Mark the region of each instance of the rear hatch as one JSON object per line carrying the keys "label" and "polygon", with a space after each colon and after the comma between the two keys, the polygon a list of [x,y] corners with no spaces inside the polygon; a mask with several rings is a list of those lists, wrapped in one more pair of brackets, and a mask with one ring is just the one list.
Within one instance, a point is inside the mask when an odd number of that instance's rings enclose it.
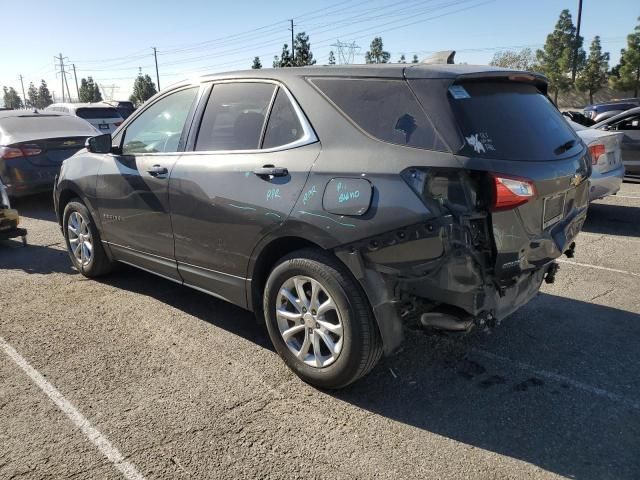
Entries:
{"label": "rear hatch", "polygon": [[102,133],[112,133],[123,121],[123,119],[115,108],[111,107],[85,107],[81,108],[78,108],[75,113],[79,117],[84,119],[93,125]]}
{"label": "rear hatch", "polygon": [[540,78],[532,75],[489,72],[483,75],[462,75],[455,79],[414,79],[409,68],[407,76],[410,86],[445,140],[467,169],[483,173],[478,194],[489,210],[495,253],[495,269],[497,280],[507,285],[523,272],[543,266],[561,255],[572,243],[586,217],[591,161],[584,144],[545,95],[546,86]]}

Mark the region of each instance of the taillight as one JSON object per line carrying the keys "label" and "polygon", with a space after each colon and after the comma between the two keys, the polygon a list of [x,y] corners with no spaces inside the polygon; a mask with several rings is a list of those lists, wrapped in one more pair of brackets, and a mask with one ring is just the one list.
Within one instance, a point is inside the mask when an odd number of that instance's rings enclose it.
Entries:
{"label": "taillight", "polygon": [[498,174],[492,174],[494,193],[492,209],[494,211],[504,210],[514,208],[527,202],[536,195],[535,187],[532,181],[524,178],[505,176]]}
{"label": "taillight", "polygon": [[605,145],[601,144],[593,144],[588,147],[592,160],[592,165],[596,165],[598,162],[600,156],[605,154]]}
{"label": "taillight", "polygon": [[121,122],[116,122],[113,124],[117,127],[121,125],[123,123]]}
{"label": "taillight", "polygon": [[0,147],[0,157],[5,160],[14,158],[34,156],[42,153],[42,149],[34,147],[22,147],[18,148],[14,147]]}

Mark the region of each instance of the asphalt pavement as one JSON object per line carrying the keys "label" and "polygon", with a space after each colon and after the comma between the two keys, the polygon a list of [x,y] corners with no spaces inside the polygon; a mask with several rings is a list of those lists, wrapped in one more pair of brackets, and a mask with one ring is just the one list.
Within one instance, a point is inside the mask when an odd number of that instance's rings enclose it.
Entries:
{"label": "asphalt pavement", "polygon": [[86,279],[72,269],[47,195],[15,201],[29,232],[27,248],[18,241],[0,242],[0,479],[84,478],[302,478],[307,479],[516,478],[639,479],[640,470],[640,182],[626,182],[619,195],[593,203],[573,259],[564,259],[554,285],[544,285],[540,294],[491,333],[477,331],[467,336],[434,335],[409,324],[402,352],[382,360],[370,375],[343,391],[334,394],[309,387],[292,374],[274,352],[264,328],[249,313],[206,295],[127,266],[100,281]]}

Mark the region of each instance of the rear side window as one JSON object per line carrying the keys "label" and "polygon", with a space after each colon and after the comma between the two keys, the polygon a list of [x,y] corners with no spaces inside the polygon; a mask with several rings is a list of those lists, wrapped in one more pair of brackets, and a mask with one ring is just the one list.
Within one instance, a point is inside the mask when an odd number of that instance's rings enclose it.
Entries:
{"label": "rear side window", "polygon": [[343,78],[333,79],[317,78],[312,81],[341,111],[363,130],[374,137],[386,142],[420,148],[435,150],[445,150],[432,126],[406,82],[402,80],[380,79],[353,79]]}
{"label": "rear side window", "polygon": [[285,91],[280,88],[275,99],[266,129],[263,144],[263,148],[272,148],[292,143],[300,139],[304,134],[302,126],[298,117]]}
{"label": "rear side window", "polygon": [[[575,155],[581,147],[579,138],[546,96],[541,93],[532,85],[513,82],[467,82],[450,88],[447,96],[455,117],[464,137],[464,142],[460,153],[469,156],[510,160],[536,161],[553,160]],[[567,146],[573,139],[574,143],[572,147]],[[451,92],[452,88],[456,95],[455,99]],[[416,88],[420,88],[420,84],[416,81]]]}
{"label": "rear side window", "polygon": [[81,118],[86,119],[111,118],[116,118],[121,117],[115,108],[88,108],[80,108],[76,110],[76,115]]}
{"label": "rear side window", "polygon": [[224,83],[214,85],[212,92],[207,103],[195,146],[195,151],[246,150],[259,149],[265,119],[275,88],[274,84],[260,83],[240,83]]}

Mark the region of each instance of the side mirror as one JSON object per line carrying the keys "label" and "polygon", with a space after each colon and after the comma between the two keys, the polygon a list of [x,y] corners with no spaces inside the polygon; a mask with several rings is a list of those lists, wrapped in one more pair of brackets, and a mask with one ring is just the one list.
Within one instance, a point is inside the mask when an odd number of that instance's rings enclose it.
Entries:
{"label": "side mirror", "polygon": [[104,134],[96,136],[90,138],[86,141],[85,146],[89,152],[102,154],[111,153],[112,147],[112,138],[110,134]]}
{"label": "side mirror", "polygon": [[601,130],[607,131],[611,130],[611,127],[608,125],[603,125],[601,128]]}

